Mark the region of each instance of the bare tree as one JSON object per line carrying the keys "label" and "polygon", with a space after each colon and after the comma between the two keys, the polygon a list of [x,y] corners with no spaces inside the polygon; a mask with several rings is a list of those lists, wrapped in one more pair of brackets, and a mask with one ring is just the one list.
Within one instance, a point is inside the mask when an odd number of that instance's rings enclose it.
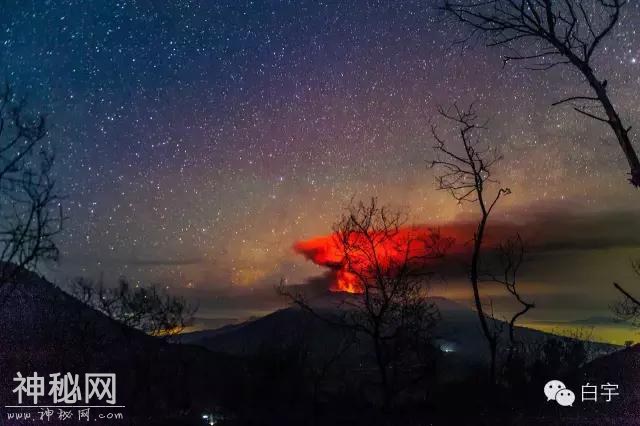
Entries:
{"label": "bare tree", "polygon": [[389,408],[398,392],[423,378],[429,364],[428,359],[431,354],[432,329],[439,317],[437,307],[428,299],[426,289],[430,274],[426,269],[425,263],[441,256],[450,245],[450,241],[441,237],[436,230],[427,236],[418,234],[414,228],[402,226],[406,223],[406,214],[379,206],[375,198],[367,204],[361,202],[351,206],[334,227],[334,239],[343,260],[341,265],[352,278],[354,287],[362,292],[343,297],[334,315],[326,315],[316,310],[302,293],[291,294],[282,282],[278,292],[290,299],[294,304],[332,324],[354,331],[357,335],[366,337],[372,345],[384,407]]}
{"label": "bare tree", "polygon": [[440,108],[439,114],[454,125],[459,135],[458,150],[438,134],[435,125],[432,126],[432,133],[436,143],[434,147],[436,158],[430,163],[430,167],[438,169],[441,174],[436,176],[438,189],[449,192],[454,199],[461,203],[474,203],[481,214],[473,238],[473,244],[470,264],[469,277],[473,292],[474,301],[482,331],[488,343],[491,358],[490,371],[491,382],[495,381],[498,332],[490,324],[484,309],[479,287],[482,277],[480,267],[487,224],[490,216],[499,200],[511,191],[507,188],[499,188],[489,193],[488,185],[498,183],[492,176],[492,168],[502,157],[496,149],[485,143],[479,137],[479,133],[486,129],[486,123],[479,123],[473,104],[467,109],[460,109],[456,104],[448,110]]}
{"label": "bare tree", "polygon": [[[505,64],[511,61],[525,61],[531,64],[527,69],[544,71],[560,66],[570,66],[581,74],[592,89],[592,94],[571,96],[558,101],[552,105],[571,103],[576,111],[586,116],[609,125],[614,133],[630,167],[630,182],[636,187],[640,186],[640,162],[629,137],[630,127],[623,123],[607,92],[607,80],[598,77],[593,65],[595,56],[603,42],[613,31],[619,22],[622,10],[628,2],[624,0],[464,0],[455,1],[444,0],[441,8],[458,21],[468,25],[472,30],[463,43],[479,36],[485,39],[488,46],[508,48],[512,53],[504,56]],[[601,112],[591,110],[595,105]]]}
{"label": "bare tree", "polygon": [[193,318],[196,308],[187,303],[184,299],[167,294],[158,290],[156,286],[133,286],[122,277],[119,281],[118,286],[113,288],[107,287],[101,281],[97,283],[81,278],[72,283],[71,293],[80,301],[96,310],[128,327],[137,329],[151,335],[169,338],[183,331]]}
{"label": "bare tree", "polygon": [[[621,293],[623,299],[613,304],[612,309],[615,315],[622,320],[630,322],[636,326],[640,326],[640,300],[619,284],[614,282],[613,285],[616,290]],[[640,278],[640,260],[631,262],[634,273]]]}
{"label": "bare tree", "polygon": [[525,251],[525,247],[520,234],[516,234],[516,236],[505,240],[497,248],[498,259],[502,273],[502,275],[488,274],[489,280],[502,285],[506,290],[520,306],[520,309],[515,312],[509,321],[509,338],[512,352],[516,346],[517,342],[515,338],[515,325],[517,320],[535,307],[534,303],[526,301],[521,294],[518,287],[518,274],[521,266],[524,260]]}
{"label": "bare tree", "polygon": [[47,132],[45,117],[28,113],[25,108],[25,101],[18,99],[7,83],[0,90],[0,286],[3,290],[3,301],[15,284],[15,279],[22,269],[35,267],[39,261],[58,260],[58,249],[53,238],[61,232],[64,219],[59,197],[55,191],[55,182],[52,176],[54,157],[45,140]]}

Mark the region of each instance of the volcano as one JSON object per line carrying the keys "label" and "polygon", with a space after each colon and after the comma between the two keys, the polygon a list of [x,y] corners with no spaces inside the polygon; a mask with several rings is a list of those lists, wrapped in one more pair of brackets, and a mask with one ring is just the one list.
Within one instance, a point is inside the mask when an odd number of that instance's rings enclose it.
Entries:
{"label": "volcano", "polygon": [[[213,351],[237,355],[250,355],[271,348],[280,350],[288,345],[298,344],[300,339],[304,339],[310,353],[320,356],[334,352],[340,340],[340,334],[336,327],[317,317],[329,318],[333,315],[339,315],[350,300],[361,296],[345,292],[331,292],[309,301],[317,316],[294,306],[278,310],[261,318],[223,327],[218,329],[185,334],[181,336],[182,341],[203,346]],[[441,297],[432,297],[431,302],[438,308],[441,318],[434,332],[434,336],[443,352],[456,359],[463,365],[472,366],[489,362],[489,355],[486,342],[479,325],[477,313],[463,304]],[[516,337],[525,342],[540,342],[553,335],[540,331],[523,327],[516,327]],[[347,362],[361,363],[370,353],[370,348],[364,346],[354,347],[352,352],[346,356]],[[594,343],[594,350],[597,355],[609,353],[617,349],[614,345]],[[507,339],[508,325],[502,321],[489,319],[496,322],[496,329],[503,329],[503,338]]]}

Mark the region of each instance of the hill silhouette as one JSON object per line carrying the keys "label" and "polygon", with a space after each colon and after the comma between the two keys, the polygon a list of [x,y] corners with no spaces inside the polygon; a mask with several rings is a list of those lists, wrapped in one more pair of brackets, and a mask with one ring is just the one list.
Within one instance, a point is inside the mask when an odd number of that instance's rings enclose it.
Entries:
{"label": "hill silhouette", "polygon": [[[123,425],[201,425],[203,413],[215,413],[226,420],[219,424],[300,424],[313,415],[336,424],[378,424],[368,393],[374,388],[371,353],[363,339],[348,347],[326,375],[324,369],[345,340],[340,328],[297,308],[286,308],[252,321],[180,336],[181,344],[171,343],[126,327],[83,304],[36,274],[23,270],[14,287],[0,289],[0,406],[17,405],[13,379],[19,371],[25,376],[37,372],[41,376],[57,373],[115,373],[117,377],[117,404],[125,406]],[[532,379],[521,385],[507,385],[488,393],[482,378],[486,369],[487,351],[478,326],[476,313],[462,305],[443,298],[433,298],[443,317],[435,331],[435,344],[442,354],[435,375],[419,395],[429,397],[429,403],[416,405],[409,399],[403,400],[404,407],[394,415],[398,422],[425,417],[435,424],[545,424],[603,424],[602,419],[617,419],[617,424],[628,424],[640,400],[635,384],[640,382],[637,371],[640,360],[640,345],[619,352],[615,346],[596,344],[594,354],[608,353],[589,362],[575,372],[561,377],[575,391],[585,382],[619,382],[621,397],[617,404],[581,405],[570,411],[561,411],[542,397],[542,385],[550,370],[532,368]],[[519,339],[542,349],[531,356],[542,359],[551,350],[543,345],[551,338],[564,343],[572,340],[524,328],[515,330]],[[348,295],[331,295],[314,300],[314,308],[323,315],[335,315],[335,302]],[[460,401],[465,401],[466,410],[459,410]],[[76,424],[51,420],[49,424]],[[49,403],[46,397],[39,404]]]}
{"label": "hill silhouette", "polygon": [[[151,424],[173,424],[171,418],[200,418],[203,411],[209,409],[214,401],[224,401],[224,383],[232,380],[221,379],[240,369],[238,360],[231,356],[216,354],[197,346],[169,343],[125,326],[88,307],[33,272],[21,271],[14,286],[5,286],[0,293],[0,391],[0,406],[17,405],[17,395],[10,391],[17,386],[13,379],[19,371],[24,377],[36,373],[47,378],[52,373],[115,373],[117,378],[117,404],[127,406],[121,410],[129,424]],[[40,403],[50,403],[45,397]],[[67,421],[60,424],[71,424]]]}
{"label": "hill silhouette", "polygon": [[[335,349],[339,333],[336,327],[323,320],[338,314],[341,299],[354,297],[346,293],[330,293],[314,299],[312,305],[317,317],[294,306],[276,311],[263,317],[238,324],[228,325],[217,329],[186,333],[180,336],[181,341],[203,346],[213,351],[239,355],[250,355],[273,344],[281,346],[304,336],[308,339],[311,352],[329,352]],[[434,331],[435,342],[442,350],[459,358],[469,365],[482,364],[488,361],[489,354],[486,343],[479,326],[476,312],[461,304],[442,297],[434,297],[430,300],[438,307],[441,318]],[[553,335],[533,329],[516,326],[515,335],[518,340],[531,344],[540,343]],[[592,343],[593,356],[609,353],[617,349],[615,345]],[[506,342],[508,330],[506,323],[498,320],[492,320],[495,327],[502,330],[501,337]],[[368,352],[368,348],[361,348],[359,357]],[[565,338],[554,336],[559,339]]]}

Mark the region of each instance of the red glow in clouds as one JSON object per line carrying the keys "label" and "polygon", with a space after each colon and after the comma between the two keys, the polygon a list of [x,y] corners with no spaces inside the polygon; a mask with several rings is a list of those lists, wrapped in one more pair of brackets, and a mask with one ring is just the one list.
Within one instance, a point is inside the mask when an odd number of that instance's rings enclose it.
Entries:
{"label": "red glow in clouds", "polygon": [[[335,234],[331,234],[297,242],[293,247],[295,251],[301,254],[318,265],[329,267],[336,272],[336,278],[330,287],[331,291],[355,293],[361,293],[363,289],[360,281],[354,272],[359,273],[370,270],[371,262],[366,248],[351,257],[351,267],[347,266],[344,257],[344,249],[341,241]],[[419,266],[423,266],[434,260],[433,242],[435,233],[431,228],[424,226],[402,228],[389,237],[380,238],[381,244],[374,250],[379,264],[384,268],[391,268],[395,265],[401,264],[406,258],[415,259]],[[440,244],[449,238],[453,241],[465,241],[461,238],[463,233],[461,229],[447,229],[445,234],[440,230]],[[364,235],[353,232],[349,237],[349,246],[364,247]],[[462,247],[450,247],[446,252],[461,251]]]}

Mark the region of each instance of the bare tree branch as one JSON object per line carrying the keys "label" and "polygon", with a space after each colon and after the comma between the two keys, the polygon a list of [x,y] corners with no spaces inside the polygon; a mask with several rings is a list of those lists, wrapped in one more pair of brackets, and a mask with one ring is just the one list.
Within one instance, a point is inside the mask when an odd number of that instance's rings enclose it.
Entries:
{"label": "bare tree branch", "polygon": [[534,303],[525,301],[518,289],[518,284],[517,277],[525,255],[525,247],[520,235],[518,233],[515,237],[507,239],[499,245],[497,249],[498,259],[502,271],[501,275],[496,275],[490,272],[486,273],[487,280],[501,284],[506,290],[516,301],[521,307],[511,318],[508,322],[509,326],[509,337],[512,350],[510,356],[517,343],[515,337],[515,325],[518,319],[535,307]]}
{"label": "bare tree branch", "polygon": [[351,287],[357,293],[342,297],[337,309],[331,315],[318,311],[301,292],[293,293],[282,282],[277,291],[299,307],[332,325],[351,330],[366,337],[371,342],[377,366],[384,406],[388,407],[402,389],[415,381],[417,371],[431,365],[426,359],[431,353],[431,343],[432,329],[439,317],[437,309],[428,299],[426,289],[431,274],[426,268],[426,262],[441,257],[451,244],[450,240],[441,237],[435,229],[428,237],[421,236],[411,227],[406,227],[406,214],[377,204],[376,198],[367,203],[352,204],[334,227],[333,237],[342,258],[342,263],[353,282]]}
{"label": "bare tree branch", "polygon": [[40,261],[57,260],[59,251],[53,239],[61,232],[65,218],[61,206],[61,199],[55,190],[56,186],[53,174],[54,155],[45,143],[46,131],[45,115],[32,115],[25,111],[25,102],[17,99],[10,86],[6,82],[0,92],[0,290],[0,304],[7,298],[15,284],[15,279],[22,269],[36,267]]}
{"label": "bare tree branch", "polygon": [[120,279],[117,287],[106,287],[102,281],[95,283],[85,279],[79,278],[72,283],[71,291],[72,295],[85,304],[128,327],[137,329],[151,335],[166,338],[170,338],[182,332],[191,322],[196,311],[197,307],[190,304],[180,297],[176,297],[159,290],[156,286],[133,286],[124,278]]}
{"label": "bare tree branch", "polygon": [[[457,21],[467,25],[470,30],[469,35],[463,42],[468,42],[475,38],[483,38],[490,47],[506,47],[518,53],[521,48],[524,52],[504,56],[504,64],[510,61],[542,61],[526,68],[531,70],[546,71],[561,65],[570,65],[579,72],[592,89],[594,96],[573,97],[584,100],[597,101],[606,118],[575,108],[577,112],[608,125],[613,131],[630,167],[630,182],[636,187],[640,186],[640,161],[628,133],[630,126],[624,125],[607,92],[607,80],[598,77],[593,66],[593,57],[602,43],[613,31],[619,23],[622,9],[628,2],[621,0],[444,0],[439,7]],[[568,100],[553,103],[558,106]]]}
{"label": "bare tree branch", "polygon": [[[610,307],[617,317],[624,321],[628,321],[637,326],[640,326],[640,299],[633,295],[619,284],[614,281],[613,286],[623,296],[622,300],[615,303]],[[640,260],[631,262],[631,266],[635,274],[640,278]]]}
{"label": "bare tree branch", "polygon": [[439,109],[440,115],[451,124],[458,134],[457,144],[461,154],[454,153],[454,144],[447,142],[432,126],[432,133],[436,143],[434,147],[436,158],[430,162],[430,167],[440,170],[440,174],[436,175],[437,189],[449,192],[458,203],[467,202],[475,204],[480,212],[480,216],[473,239],[473,247],[470,265],[469,277],[473,292],[474,301],[482,331],[489,347],[491,357],[490,380],[494,383],[496,374],[496,360],[498,336],[490,325],[484,310],[479,288],[481,278],[479,268],[487,223],[491,213],[499,200],[511,191],[507,188],[498,188],[492,196],[488,194],[488,184],[498,184],[492,177],[492,168],[503,158],[497,150],[481,140],[480,133],[486,129],[486,122],[478,123],[479,118],[472,103],[468,109],[461,109],[455,104],[447,110]]}

